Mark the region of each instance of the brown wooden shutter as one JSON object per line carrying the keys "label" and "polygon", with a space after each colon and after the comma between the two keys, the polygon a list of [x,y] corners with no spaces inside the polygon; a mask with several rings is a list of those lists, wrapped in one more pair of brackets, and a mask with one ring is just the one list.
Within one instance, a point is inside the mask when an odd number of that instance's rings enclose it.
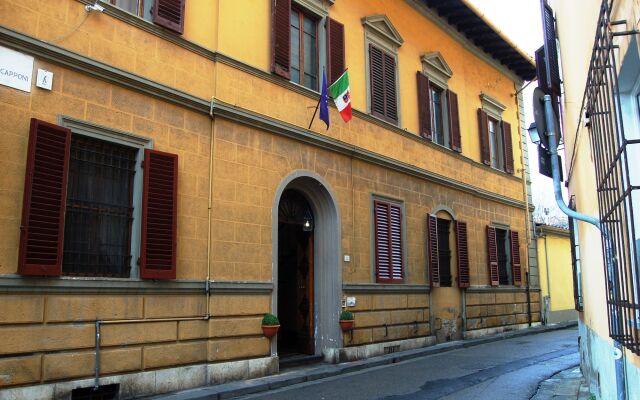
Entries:
{"label": "brown wooden shutter", "polygon": [[18,268],[18,273],[24,275],[47,276],[60,276],[62,267],[62,248],[64,240],[64,218],[66,203],[67,180],[71,138],[71,130],[32,118],[30,128],[24,190]]}
{"label": "brown wooden shutter", "polygon": [[177,33],[182,34],[184,30],[184,22],[185,6],[186,0],[154,0],[154,4],[152,10],[153,18],[153,22]]}
{"label": "brown wooden shutter", "polygon": [[514,166],[513,149],[511,132],[511,128],[509,123],[502,121],[502,129],[504,148],[504,163],[506,172],[512,174],[514,173]]}
{"label": "brown wooden shutter", "polygon": [[440,281],[439,258],[438,245],[437,222],[437,216],[430,214],[427,217],[428,245],[429,259],[430,281],[431,287],[440,287]]}
{"label": "brown wooden shutter", "polygon": [[369,47],[370,77],[370,81],[371,111],[373,115],[383,118],[385,118],[385,90],[383,64],[383,54],[381,50],[371,44]]}
{"label": "brown wooden shutter", "polygon": [[271,38],[272,54],[271,71],[276,74],[286,79],[291,79],[290,61],[291,45],[291,32],[290,23],[291,0],[272,0],[272,29]]}
{"label": "brown wooden shutter", "polygon": [[488,225],[486,231],[487,235],[488,255],[488,261],[490,280],[490,284],[493,286],[499,286],[499,281],[498,258],[497,251],[496,232],[494,228]]}
{"label": "brown wooden shutter", "polygon": [[457,250],[456,248],[458,275],[458,287],[462,288],[466,288],[470,286],[469,253],[468,255],[467,223],[460,221],[456,221],[455,226],[456,240]]}
{"label": "brown wooden shutter", "polygon": [[456,93],[449,90],[448,89],[447,93],[450,135],[451,145],[452,150],[457,152],[461,152],[461,137],[459,117],[458,101],[458,97]]}
{"label": "brown wooden shutter", "polygon": [[431,123],[431,109],[429,79],[422,73],[418,70],[417,75],[417,84],[419,112],[419,119],[420,135],[431,142],[433,133]]}
{"label": "brown wooden shutter", "polygon": [[481,109],[478,109],[478,128],[480,145],[481,153],[481,162],[487,165],[491,166],[491,158],[489,141],[488,122],[488,114]]}
{"label": "brown wooden shutter", "polygon": [[519,233],[516,231],[511,230],[509,234],[510,243],[511,247],[511,258],[512,270],[513,284],[517,286],[521,286],[522,284],[521,261],[520,256]]}
{"label": "brown wooden shutter", "polygon": [[177,199],[178,155],[145,149],[144,158],[144,165],[142,220],[141,255],[140,259],[141,278],[150,279],[176,279],[176,251]]}
{"label": "brown wooden shutter", "polygon": [[402,259],[402,216],[400,207],[386,202],[374,201],[375,238],[376,266],[376,282],[383,283],[402,282],[403,278]]}
{"label": "brown wooden shutter", "polygon": [[398,120],[397,100],[396,75],[396,61],[395,57],[383,51],[384,61],[384,76],[386,117],[392,122],[397,122]]}
{"label": "brown wooden shutter", "polygon": [[335,82],[342,74],[345,70],[345,46],[344,25],[337,21],[327,17],[327,53],[328,77],[329,85]]}

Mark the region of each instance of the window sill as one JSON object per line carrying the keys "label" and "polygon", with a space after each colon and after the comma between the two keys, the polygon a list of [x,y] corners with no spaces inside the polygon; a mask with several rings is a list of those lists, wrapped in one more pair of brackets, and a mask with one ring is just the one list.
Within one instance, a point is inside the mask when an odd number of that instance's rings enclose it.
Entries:
{"label": "window sill", "polygon": [[429,285],[423,284],[413,284],[391,283],[351,283],[342,285],[343,292],[354,293],[377,293],[381,292],[388,293],[429,293],[431,289]]}

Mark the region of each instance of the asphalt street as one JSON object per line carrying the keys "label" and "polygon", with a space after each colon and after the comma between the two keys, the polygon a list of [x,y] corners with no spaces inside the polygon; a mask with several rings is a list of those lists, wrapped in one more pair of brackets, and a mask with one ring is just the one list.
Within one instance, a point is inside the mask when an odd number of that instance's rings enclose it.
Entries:
{"label": "asphalt street", "polygon": [[534,396],[540,382],[558,372],[579,364],[576,327],[503,340],[401,362],[287,387],[240,398],[245,399],[275,400],[282,399],[292,400],[337,399],[359,400],[370,399],[400,400],[423,399],[473,399],[510,400],[529,399]]}

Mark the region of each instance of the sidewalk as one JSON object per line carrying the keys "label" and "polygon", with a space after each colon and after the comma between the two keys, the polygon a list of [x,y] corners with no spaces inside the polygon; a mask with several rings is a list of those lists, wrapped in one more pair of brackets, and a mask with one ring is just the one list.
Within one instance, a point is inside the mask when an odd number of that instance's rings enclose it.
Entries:
{"label": "sidewalk", "polygon": [[[577,322],[541,326],[473,339],[444,343],[428,347],[389,354],[352,362],[347,362],[339,364],[320,364],[287,370],[276,375],[253,379],[191,389],[178,392],[152,396],[145,399],[164,400],[217,400],[228,399],[245,395],[267,391],[301,383],[313,381],[339,375],[363,370],[369,368],[396,363],[416,358],[503,340],[513,338],[574,327]],[[566,397],[573,399],[577,397]]]}
{"label": "sidewalk", "polygon": [[536,394],[531,400],[547,400],[551,399],[568,400],[589,400],[590,396],[589,389],[584,380],[579,365],[572,368],[559,372],[541,383]]}

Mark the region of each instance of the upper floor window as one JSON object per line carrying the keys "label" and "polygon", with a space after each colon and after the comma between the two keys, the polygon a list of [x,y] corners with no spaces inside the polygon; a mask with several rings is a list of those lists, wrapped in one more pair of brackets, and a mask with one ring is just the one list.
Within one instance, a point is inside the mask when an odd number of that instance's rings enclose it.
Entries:
{"label": "upper floor window", "polygon": [[292,8],[290,15],[291,37],[291,81],[302,85],[313,90],[318,90],[318,24],[316,20],[303,12]]}
{"label": "upper floor window", "polygon": [[502,114],[506,107],[501,104],[496,100],[483,93],[479,96],[482,102],[482,108],[478,109],[478,127],[481,151],[481,160],[484,164],[496,169],[512,174],[514,173],[514,164],[511,125],[502,119]]}
{"label": "upper floor window", "polygon": [[366,65],[368,73],[367,88],[369,101],[368,110],[371,114],[394,124],[399,124],[400,120],[399,110],[398,81],[398,62],[397,54],[398,48],[403,44],[403,39],[387,17],[383,15],[374,15],[362,18],[365,33],[366,57]]}
{"label": "upper floor window", "polygon": [[182,34],[184,30],[184,17],[186,0],[110,0],[110,3],[130,13],[141,17],[147,20],[164,27],[177,33]]}
{"label": "upper floor window", "polygon": [[520,254],[519,233],[515,231],[499,227],[491,226],[487,226],[488,264],[489,268],[490,282],[492,286],[507,285],[515,285],[519,286],[522,284],[521,271]]}

